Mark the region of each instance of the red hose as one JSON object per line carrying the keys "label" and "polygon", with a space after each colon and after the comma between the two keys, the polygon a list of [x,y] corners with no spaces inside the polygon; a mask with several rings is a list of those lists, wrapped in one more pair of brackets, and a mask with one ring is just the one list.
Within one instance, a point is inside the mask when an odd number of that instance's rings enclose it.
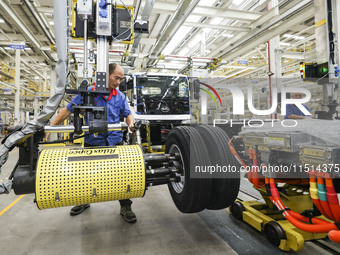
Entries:
{"label": "red hose", "polygon": [[[247,165],[243,162],[241,158],[236,151],[232,145],[232,141],[233,139],[232,137],[229,141],[229,148],[231,152],[234,156],[236,159],[242,166],[246,170],[248,169]],[[251,173],[250,171],[246,172],[248,173],[248,180],[252,183]]]}
{"label": "red hose", "polygon": [[334,188],[332,179],[328,178],[325,178],[327,193],[327,197],[329,204],[330,209],[332,213],[334,216],[335,220],[339,222],[340,220],[340,210],[339,201],[337,195],[336,191],[335,193],[335,188]]}
{"label": "red hose", "polygon": [[331,240],[335,242],[340,243],[340,231],[338,230],[334,230],[330,231],[328,235]]}
{"label": "red hose", "polygon": [[242,160],[232,145],[232,141],[233,139],[232,137],[229,141],[229,148],[232,153],[238,162],[246,169],[247,166]]}
{"label": "red hose", "polygon": [[259,172],[258,162],[257,158],[256,151],[253,151],[253,163],[251,171],[252,171],[252,179],[253,183],[256,188],[262,188],[265,184],[264,178],[260,176]]}
{"label": "red hose", "polygon": [[[335,220],[335,217],[334,217],[329,205],[328,201],[324,201],[320,200],[320,203],[322,207],[325,212],[325,216],[330,219],[333,220]],[[322,177],[321,179],[321,173],[318,173],[317,178],[317,182],[319,185],[323,185],[324,187],[324,181]]]}
{"label": "red hose", "polygon": [[321,222],[315,225],[309,224],[304,223],[300,221],[293,216],[294,213],[290,210],[287,210],[287,209],[280,198],[279,193],[275,185],[275,183],[274,179],[269,179],[272,197],[271,196],[272,201],[278,208],[278,209],[283,211],[283,214],[288,221],[296,227],[302,230],[307,232],[318,233],[326,233],[332,230],[338,230],[337,226],[333,223],[321,223]]}
{"label": "red hose", "polygon": [[[322,214],[323,215],[328,218],[329,218],[321,205],[320,200],[318,199],[313,199],[312,198],[313,202],[317,208]],[[316,176],[310,171],[309,170],[310,178],[310,182],[312,183],[316,183]]]}
{"label": "red hose", "polygon": [[[294,211],[290,211],[290,212],[292,215],[292,216],[301,221],[308,223],[310,223],[309,218],[302,215]],[[321,224],[330,223],[330,222],[317,218],[313,217],[315,218],[311,218],[311,222],[314,224]]]}
{"label": "red hose", "polygon": [[285,183],[290,184],[305,185],[309,185],[309,183],[310,183],[308,179],[275,179],[275,183]]}

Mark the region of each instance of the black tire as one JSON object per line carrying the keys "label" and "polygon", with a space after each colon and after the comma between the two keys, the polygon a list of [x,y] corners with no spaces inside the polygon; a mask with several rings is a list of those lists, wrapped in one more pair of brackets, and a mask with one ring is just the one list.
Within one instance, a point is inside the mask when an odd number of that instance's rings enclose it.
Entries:
{"label": "black tire", "polygon": [[176,207],[183,213],[195,213],[204,210],[210,201],[211,191],[211,180],[203,179],[194,179],[190,178],[190,168],[196,167],[189,162],[191,161],[200,166],[209,165],[210,163],[207,150],[197,130],[191,127],[177,127],[171,130],[167,137],[165,153],[175,153],[180,158],[176,161],[173,161],[176,167],[183,170],[183,173],[177,175],[181,175],[181,182],[175,182],[168,184],[169,190]]}
{"label": "black tire", "polygon": [[229,143],[229,136],[220,128],[211,126],[204,125],[200,126],[196,126],[196,128],[200,134],[206,145],[209,152],[210,160],[213,166],[217,165],[222,166],[228,166],[232,167],[238,171],[232,172],[223,173],[225,176],[225,178],[216,178],[212,179],[212,195],[209,203],[207,209],[213,210],[217,210],[226,208],[230,206],[236,199],[239,191],[240,183],[240,178],[239,165],[232,154],[229,148],[228,141]]}
{"label": "black tire", "polygon": [[242,203],[238,201],[237,201],[230,206],[230,211],[233,216],[237,219],[241,221],[243,220],[243,211],[245,211],[245,209]]}
{"label": "black tire", "polygon": [[269,242],[276,246],[280,246],[281,240],[286,240],[287,238],[286,234],[283,228],[275,221],[271,221],[266,224],[265,223],[264,230],[265,234]]}

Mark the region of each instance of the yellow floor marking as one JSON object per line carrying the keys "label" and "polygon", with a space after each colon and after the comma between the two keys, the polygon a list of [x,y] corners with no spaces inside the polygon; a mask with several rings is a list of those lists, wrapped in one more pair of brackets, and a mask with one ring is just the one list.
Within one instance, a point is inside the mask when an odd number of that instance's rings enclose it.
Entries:
{"label": "yellow floor marking", "polygon": [[9,153],[16,152],[19,150],[17,149],[15,150],[9,152]]}
{"label": "yellow floor marking", "polygon": [[26,195],[22,195],[18,198],[8,206],[2,211],[0,213],[0,217],[2,215],[14,205],[21,199]]}

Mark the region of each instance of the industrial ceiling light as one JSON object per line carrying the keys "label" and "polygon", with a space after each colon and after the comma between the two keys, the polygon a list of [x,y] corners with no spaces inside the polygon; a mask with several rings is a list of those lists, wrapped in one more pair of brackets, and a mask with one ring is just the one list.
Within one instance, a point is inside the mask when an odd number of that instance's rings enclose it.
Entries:
{"label": "industrial ceiling light", "polygon": [[291,46],[291,44],[289,43],[283,42],[278,43],[283,46]]}
{"label": "industrial ceiling light", "polygon": [[302,40],[306,38],[302,36],[291,35],[289,34],[284,34],[283,37],[290,38],[297,40]]}
{"label": "industrial ceiling light", "polygon": [[232,34],[222,34],[222,38],[223,37],[231,38],[235,36]]}
{"label": "industrial ceiling light", "polygon": [[238,6],[244,2],[244,0],[233,0],[232,3]]}
{"label": "industrial ceiling light", "polygon": [[5,23],[4,19],[0,18],[0,23]]}

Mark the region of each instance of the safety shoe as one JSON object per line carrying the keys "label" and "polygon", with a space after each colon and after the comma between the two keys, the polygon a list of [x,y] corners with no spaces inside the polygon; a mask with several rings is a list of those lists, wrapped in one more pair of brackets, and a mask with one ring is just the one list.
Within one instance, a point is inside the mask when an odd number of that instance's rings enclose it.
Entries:
{"label": "safety shoe", "polygon": [[126,222],[131,223],[135,223],[137,221],[135,213],[132,211],[131,206],[132,205],[125,205],[121,206],[120,214],[121,214]]}
{"label": "safety shoe", "polygon": [[90,204],[85,204],[83,205],[78,205],[73,207],[70,212],[70,215],[74,216],[79,214],[83,212],[86,209],[90,207]]}

